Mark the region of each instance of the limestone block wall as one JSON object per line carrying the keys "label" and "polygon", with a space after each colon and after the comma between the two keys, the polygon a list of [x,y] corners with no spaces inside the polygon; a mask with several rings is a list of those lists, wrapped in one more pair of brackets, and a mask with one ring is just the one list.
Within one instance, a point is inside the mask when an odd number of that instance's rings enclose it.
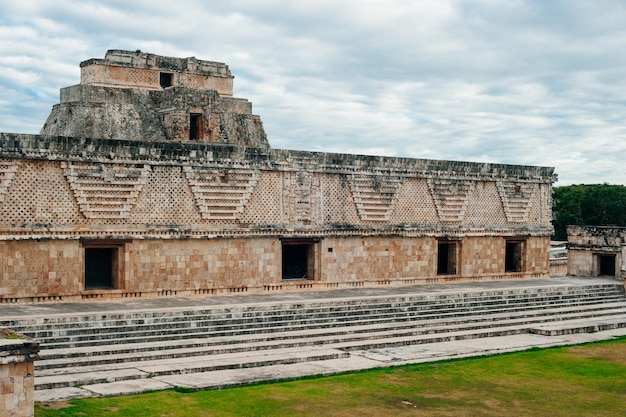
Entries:
{"label": "limestone block wall", "polygon": [[414,238],[364,237],[362,238],[332,238],[324,239],[320,256],[322,267],[321,280],[327,282],[334,282],[344,284],[383,283],[387,281],[420,280],[424,283],[436,274],[436,241],[431,238]]}
{"label": "limestone block wall", "polygon": [[42,135],[107,138],[132,138],[136,140],[172,140],[176,141],[189,140],[191,127],[190,114],[198,114],[200,118],[196,126],[198,130],[196,140],[206,142],[217,142],[251,146],[269,147],[260,117],[252,114],[252,105],[248,100],[229,97],[221,97],[216,90],[192,89],[185,87],[171,87],[165,90],[153,90],[85,84],[81,84],[61,89],[61,103],[54,106],[41,131]]}
{"label": "limestone block wall", "polygon": [[[328,154],[184,142],[153,142],[0,134],[0,267],[2,271],[0,301],[57,297],[93,297],[95,291],[84,286],[86,249],[104,248],[112,252],[115,276],[110,293],[125,296],[165,294],[188,295],[226,291],[260,291],[301,285],[282,282],[282,246],[285,239],[304,245],[313,253],[305,287],[341,285],[388,285],[459,280],[519,278],[549,276],[549,237],[551,233],[551,185],[554,178],[550,168]],[[437,273],[438,241],[451,241],[460,255],[455,271],[444,276]],[[504,271],[507,242],[513,239],[524,261],[517,271]]]}
{"label": "limestone block wall", "polygon": [[131,291],[177,291],[190,290],[197,294],[210,293],[226,289],[235,291],[239,288],[261,288],[265,285],[280,282],[280,242],[276,239],[249,239],[174,240],[135,240],[129,248],[128,277],[124,288]]}
{"label": "limestone block wall", "polygon": [[568,238],[568,275],[581,276],[590,276],[607,275],[622,278],[626,278],[626,228],[620,227],[578,226],[567,226]]}
{"label": "limestone block wall", "polygon": [[181,86],[198,89],[213,89],[225,96],[233,96],[233,78],[226,64],[190,58],[181,58],[167,57],[135,51],[108,50],[104,59],[91,59],[81,63],[81,84],[120,86],[127,88],[162,89],[163,87],[160,82],[160,72],[166,72],[171,74],[171,86]]}
{"label": "limestone block wall", "polygon": [[32,417],[34,413],[34,361],[38,356],[38,343],[28,339],[6,339],[0,336],[0,417]]}
{"label": "limestone block wall", "polygon": [[79,294],[81,289],[82,267],[80,255],[81,253],[78,241],[45,239],[40,241],[34,240],[8,240],[0,241],[0,299],[9,302],[24,298],[31,298],[35,300],[40,297],[49,300],[53,300],[60,295]]}

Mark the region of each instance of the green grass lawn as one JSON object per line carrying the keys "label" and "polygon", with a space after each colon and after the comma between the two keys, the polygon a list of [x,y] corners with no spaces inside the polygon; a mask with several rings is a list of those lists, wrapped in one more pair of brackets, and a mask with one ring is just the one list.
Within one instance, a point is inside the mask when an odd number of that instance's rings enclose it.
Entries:
{"label": "green grass lawn", "polygon": [[66,403],[36,404],[35,417],[70,416],[148,416],[153,417],[254,416],[377,416],[547,416],[551,417],[626,416],[626,337],[617,340],[578,346],[527,351],[484,358],[476,358],[382,369],[342,375],[211,391],[187,392],[172,390],[125,397],[74,400]]}

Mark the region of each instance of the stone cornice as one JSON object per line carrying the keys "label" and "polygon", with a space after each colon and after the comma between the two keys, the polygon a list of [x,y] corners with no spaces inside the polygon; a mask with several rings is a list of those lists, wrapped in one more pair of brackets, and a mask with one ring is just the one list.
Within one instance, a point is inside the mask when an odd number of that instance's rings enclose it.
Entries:
{"label": "stone cornice", "polygon": [[35,135],[0,133],[0,158],[7,158],[130,164],[168,165],[237,168],[250,168],[263,170],[319,172],[352,175],[391,175],[407,178],[445,178],[461,180],[492,181],[499,180],[551,184],[557,179],[553,168],[547,167],[436,160],[314,152],[274,149],[252,148],[210,143],[160,141],[150,141],[57,137]]}

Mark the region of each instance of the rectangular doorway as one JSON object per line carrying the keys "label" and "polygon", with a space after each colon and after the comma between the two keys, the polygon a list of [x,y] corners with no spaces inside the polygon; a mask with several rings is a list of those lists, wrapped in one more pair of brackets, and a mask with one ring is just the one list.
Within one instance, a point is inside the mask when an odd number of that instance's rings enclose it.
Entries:
{"label": "rectangular doorway", "polygon": [[315,279],[316,262],[317,244],[318,240],[282,240],[282,280],[311,280]]}
{"label": "rectangular doorway", "polygon": [[86,239],[80,241],[83,249],[83,282],[85,290],[106,289],[120,289],[124,288],[124,262],[126,250],[126,241],[118,240],[96,240]]}
{"label": "rectangular doorway", "polygon": [[85,248],[85,289],[110,289],[115,288],[115,267],[117,264],[117,248]]}
{"label": "rectangular doorway", "polygon": [[505,256],[505,272],[523,272],[523,247],[524,249],[523,241],[506,241]]}
{"label": "rectangular doorway", "polygon": [[203,115],[199,113],[191,113],[189,123],[190,121],[189,132],[189,140],[195,140],[199,141],[203,139]]}
{"label": "rectangular doorway", "polygon": [[616,254],[609,254],[607,255],[597,255],[598,261],[598,276],[607,276],[616,277]]}
{"label": "rectangular doorway", "polygon": [[457,274],[458,254],[458,246],[456,242],[444,241],[438,241],[437,264],[437,275],[452,275]]}

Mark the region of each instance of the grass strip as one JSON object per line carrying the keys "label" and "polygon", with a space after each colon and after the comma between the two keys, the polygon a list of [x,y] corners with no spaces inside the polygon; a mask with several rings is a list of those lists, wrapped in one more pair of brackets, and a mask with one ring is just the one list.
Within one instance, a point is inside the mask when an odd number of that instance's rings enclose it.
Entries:
{"label": "grass strip", "polygon": [[183,389],[156,392],[124,397],[97,398],[36,405],[35,417],[84,416],[130,417],[149,416],[193,417],[216,416],[359,416],[510,416],[525,417],[626,416],[626,337],[614,340],[575,346],[531,350],[483,358],[473,358],[373,370],[341,375],[225,389],[193,392]]}

